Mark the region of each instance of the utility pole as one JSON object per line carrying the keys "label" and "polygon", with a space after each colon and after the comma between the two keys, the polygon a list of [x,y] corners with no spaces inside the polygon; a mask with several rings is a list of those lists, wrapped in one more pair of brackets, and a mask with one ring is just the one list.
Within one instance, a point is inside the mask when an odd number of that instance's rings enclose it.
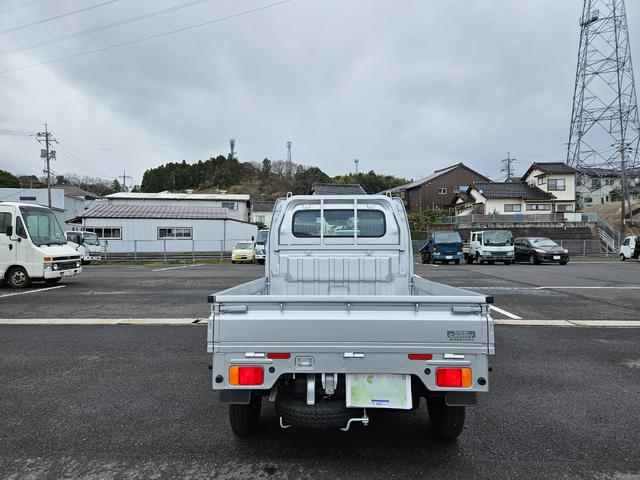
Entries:
{"label": "utility pole", "polygon": [[506,172],[506,181],[510,181],[512,177],[513,173],[513,164],[517,162],[517,158],[511,158],[510,156],[510,152],[508,152],[507,158],[500,161],[505,165],[501,170],[501,172]]}
{"label": "utility pole", "polygon": [[132,179],[132,177],[126,175],[126,171],[124,169],[123,171],[123,175],[121,176],[116,177],[118,178],[122,178],[123,182],[122,184],[123,186],[123,191],[126,192],[127,192],[126,185],[126,179]]}
{"label": "utility pole", "polygon": [[287,152],[287,165],[288,175],[292,177],[292,163],[291,150],[292,144],[291,140],[286,142]]}
{"label": "utility pole", "polygon": [[47,123],[44,123],[45,128],[45,132],[38,132],[36,135],[36,139],[41,145],[44,141],[45,149],[41,149],[41,153],[40,157],[45,160],[46,168],[44,171],[47,175],[48,203],[48,207],[52,208],[51,189],[51,174],[50,161],[55,160],[56,156],[55,150],[50,150],[50,143],[57,143],[56,139],[52,137],[52,133],[48,131],[48,127]]}

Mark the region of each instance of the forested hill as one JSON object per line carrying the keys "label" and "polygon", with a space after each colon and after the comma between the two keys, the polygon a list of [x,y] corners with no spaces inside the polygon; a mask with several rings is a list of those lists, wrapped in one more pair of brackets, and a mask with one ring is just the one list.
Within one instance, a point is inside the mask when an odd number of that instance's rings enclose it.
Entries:
{"label": "forested hill", "polygon": [[308,192],[312,184],[317,182],[332,183],[360,183],[369,194],[406,183],[406,179],[385,175],[379,175],[372,171],[356,175],[350,174],[331,178],[317,167],[311,167],[294,164],[290,166],[284,161],[272,161],[265,158],[261,163],[249,162],[241,162],[236,158],[220,155],[191,165],[185,161],[165,164],[148,170],[144,173],[140,191],[149,192],[194,190],[200,192],[212,192],[223,190],[233,193],[249,193],[255,199],[273,199],[291,192],[295,194],[304,194]]}

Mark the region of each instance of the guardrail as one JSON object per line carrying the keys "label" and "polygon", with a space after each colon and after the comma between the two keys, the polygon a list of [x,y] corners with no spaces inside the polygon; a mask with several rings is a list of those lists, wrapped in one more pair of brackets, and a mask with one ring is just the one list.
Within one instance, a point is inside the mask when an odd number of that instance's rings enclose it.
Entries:
{"label": "guardrail", "polygon": [[558,212],[560,213],[538,214],[524,214],[520,213],[508,214],[490,214],[486,215],[474,214],[442,217],[442,223],[451,225],[470,224],[557,224],[561,223],[582,224],[597,224],[599,220],[597,213],[588,213]]}

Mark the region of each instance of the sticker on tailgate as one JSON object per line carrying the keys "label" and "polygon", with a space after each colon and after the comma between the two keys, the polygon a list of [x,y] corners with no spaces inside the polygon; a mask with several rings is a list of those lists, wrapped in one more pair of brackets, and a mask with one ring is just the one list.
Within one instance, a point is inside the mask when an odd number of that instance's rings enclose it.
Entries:
{"label": "sticker on tailgate", "polygon": [[476,331],[458,330],[451,330],[447,332],[447,336],[450,342],[470,342],[475,341],[476,337]]}

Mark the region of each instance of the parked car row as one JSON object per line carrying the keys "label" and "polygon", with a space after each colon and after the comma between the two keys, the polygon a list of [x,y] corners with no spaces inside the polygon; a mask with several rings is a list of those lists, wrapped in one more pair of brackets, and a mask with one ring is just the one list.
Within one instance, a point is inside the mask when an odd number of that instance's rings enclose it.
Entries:
{"label": "parked car row", "polygon": [[518,237],[514,239],[511,230],[483,230],[471,232],[469,241],[466,245],[457,231],[437,231],[430,233],[427,239],[418,243],[418,250],[421,255],[422,263],[432,263],[441,262],[445,264],[452,262],[458,265],[463,258],[468,265],[475,262],[479,264],[493,264],[500,262],[506,265],[516,262],[527,262],[531,264],[550,263],[558,263],[564,266],[569,260],[569,251],[547,237]]}

